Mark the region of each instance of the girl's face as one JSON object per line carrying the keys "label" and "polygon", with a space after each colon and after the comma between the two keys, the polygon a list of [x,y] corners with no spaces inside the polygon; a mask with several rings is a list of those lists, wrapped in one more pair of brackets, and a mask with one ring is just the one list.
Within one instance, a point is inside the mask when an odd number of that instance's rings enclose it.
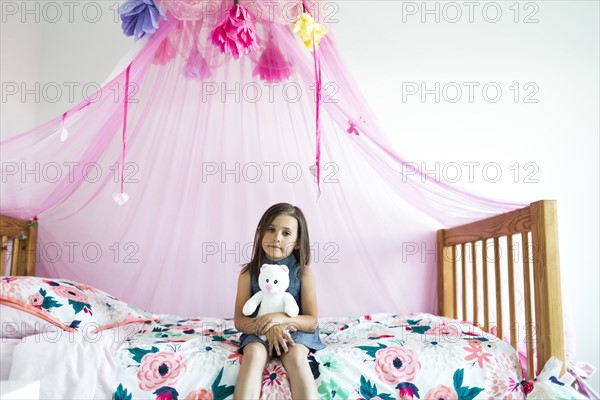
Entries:
{"label": "girl's face", "polygon": [[269,259],[273,261],[278,261],[285,258],[290,255],[295,248],[298,236],[298,223],[295,217],[284,214],[280,214],[272,221],[262,239],[262,247]]}

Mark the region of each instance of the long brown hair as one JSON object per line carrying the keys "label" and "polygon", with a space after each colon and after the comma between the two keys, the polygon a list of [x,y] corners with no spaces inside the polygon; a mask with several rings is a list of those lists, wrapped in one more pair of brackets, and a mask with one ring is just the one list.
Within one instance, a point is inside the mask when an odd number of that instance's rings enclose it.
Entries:
{"label": "long brown hair", "polygon": [[259,222],[255,233],[252,258],[249,263],[245,265],[242,271],[250,270],[251,276],[258,276],[261,264],[266,256],[262,246],[262,240],[270,225],[277,216],[282,215],[288,215],[295,218],[298,223],[297,249],[294,248],[293,253],[300,265],[300,277],[304,267],[310,263],[310,243],[308,229],[305,217],[301,209],[288,203],[279,203],[272,206],[264,213]]}

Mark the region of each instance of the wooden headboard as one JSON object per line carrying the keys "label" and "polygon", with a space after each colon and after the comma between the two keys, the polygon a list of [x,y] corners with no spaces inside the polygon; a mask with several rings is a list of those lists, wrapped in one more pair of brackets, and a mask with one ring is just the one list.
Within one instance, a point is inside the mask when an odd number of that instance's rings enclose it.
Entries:
{"label": "wooden headboard", "polygon": [[[438,264],[438,306],[440,315],[472,322],[508,341],[518,350],[519,346],[526,348],[528,378],[533,379],[552,355],[565,363],[565,353],[557,222],[556,201],[543,200],[532,203],[527,207],[457,227],[439,230],[437,234]],[[517,308],[517,301],[521,297],[524,304],[519,314]],[[522,257],[515,257],[515,249],[521,253]],[[492,290],[495,295],[490,299]]]}
{"label": "wooden headboard", "polygon": [[31,276],[35,275],[36,248],[37,236],[37,220],[28,221],[2,215],[0,215],[0,235],[2,242],[2,246],[0,252],[0,276],[9,275],[15,276],[19,275],[24,276]]}

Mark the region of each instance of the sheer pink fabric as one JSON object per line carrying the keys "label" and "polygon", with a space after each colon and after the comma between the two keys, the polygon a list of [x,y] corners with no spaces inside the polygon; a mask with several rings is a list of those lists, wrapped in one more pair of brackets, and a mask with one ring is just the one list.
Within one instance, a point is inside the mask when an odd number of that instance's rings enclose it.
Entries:
{"label": "sheer pink fabric", "polygon": [[[324,101],[321,105],[321,196],[317,201],[317,187],[311,169],[315,162],[315,131],[314,72],[312,56],[288,26],[257,22],[262,50],[236,60],[222,55],[207,39],[214,22],[181,21],[170,15],[131,63],[124,175],[124,189],[130,200],[120,207],[113,199],[113,193],[119,192],[125,70],[104,86],[97,96],[67,112],[65,123],[69,138],[61,142],[62,115],[32,130],[2,142],[2,213],[22,218],[40,217],[38,276],[69,278],[96,286],[139,307],[155,312],[232,317],[239,267],[249,260],[254,232],[260,216],[272,204],[284,201],[300,206],[308,219],[320,315],[355,315],[382,311],[403,313],[436,310],[435,230],[524,206],[520,203],[496,201],[435,180],[409,167],[393,148],[338,52],[331,34],[322,39],[320,49]],[[285,75],[288,67],[292,70],[288,80],[268,83],[261,79],[260,70]],[[260,58],[267,45],[281,54]],[[275,59],[276,65],[257,65]]]}

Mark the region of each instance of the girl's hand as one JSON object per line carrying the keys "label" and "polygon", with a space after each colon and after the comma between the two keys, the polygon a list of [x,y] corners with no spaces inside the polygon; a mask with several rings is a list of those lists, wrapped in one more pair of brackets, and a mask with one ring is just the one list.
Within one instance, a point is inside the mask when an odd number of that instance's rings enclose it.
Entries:
{"label": "girl's hand", "polygon": [[284,314],[282,313],[270,313],[254,318],[254,329],[256,335],[264,335],[273,326],[284,322],[283,318]]}
{"label": "girl's hand", "polygon": [[269,356],[273,356],[273,349],[279,357],[281,355],[281,351],[288,353],[288,346],[295,346],[295,343],[292,339],[288,331],[295,331],[297,330],[293,325],[289,324],[278,324],[272,326],[266,333],[267,340],[269,348]]}

